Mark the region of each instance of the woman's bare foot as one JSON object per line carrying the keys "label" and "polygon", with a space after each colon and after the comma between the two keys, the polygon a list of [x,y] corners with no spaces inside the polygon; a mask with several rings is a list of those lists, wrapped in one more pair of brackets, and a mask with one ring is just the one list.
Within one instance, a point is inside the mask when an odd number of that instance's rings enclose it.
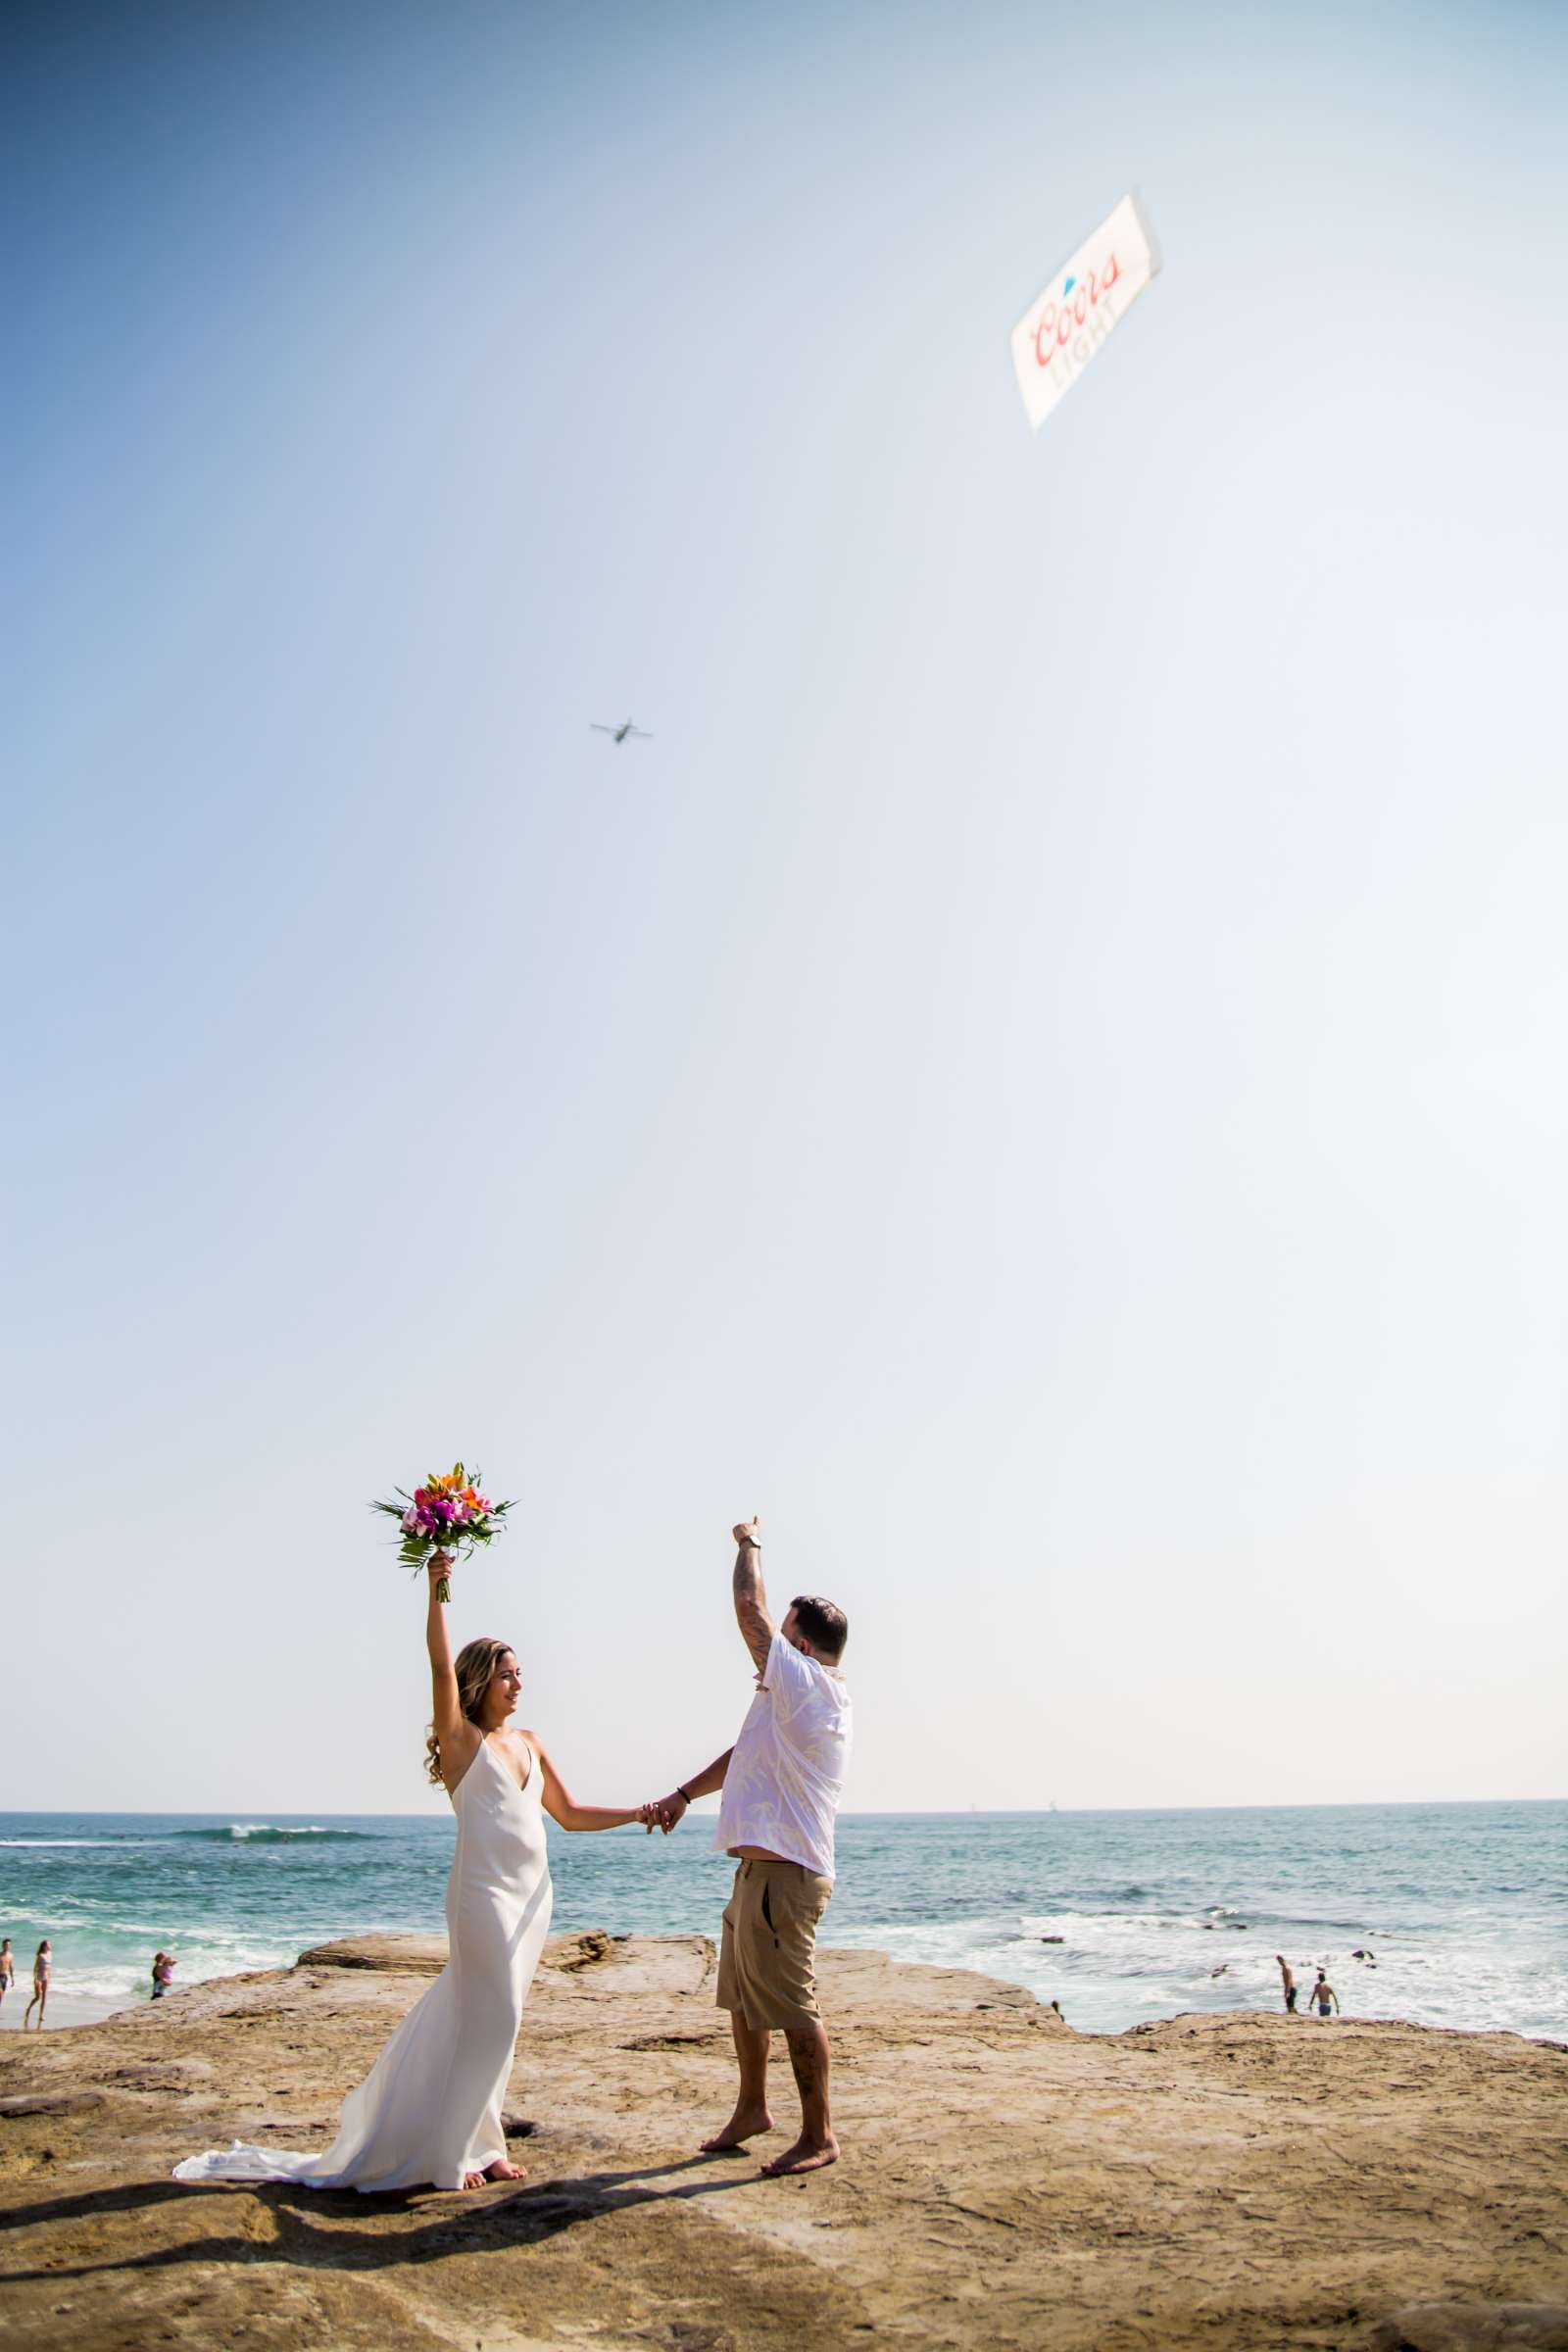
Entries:
{"label": "woman's bare foot", "polygon": [[490,2182],[525,2179],[526,2175],[524,2168],[514,2166],[504,2158],[496,2161],[482,2171],[469,2171],[465,2174],[462,2183],[463,2190],[478,2189]]}
{"label": "woman's bare foot", "polygon": [[755,2106],[738,2105],[729,2122],[718,2134],[701,2143],[701,2153],[719,2153],[737,2150],[751,2137],[774,2129],[773,2119],[765,2103]]}
{"label": "woman's bare foot", "polygon": [[813,2141],[804,2137],[777,2157],[761,2166],[762,2176],[777,2177],[823,2168],[837,2162],[839,2151],[837,2139],[830,2134],[824,2141]]}

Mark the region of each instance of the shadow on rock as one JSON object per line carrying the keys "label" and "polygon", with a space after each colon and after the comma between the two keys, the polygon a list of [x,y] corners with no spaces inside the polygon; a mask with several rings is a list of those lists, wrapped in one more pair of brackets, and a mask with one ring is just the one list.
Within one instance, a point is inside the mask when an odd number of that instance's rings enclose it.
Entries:
{"label": "shadow on rock", "polygon": [[139,2183],[16,2209],[7,2218],[11,2230],[110,2217],[174,2201],[242,2198],[270,2216],[275,2235],[260,2240],[248,2231],[187,2239],[177,2244],[86,2264],[6,2272],[8,2282],[77,2278],[111,2273],[147,2273],[186,2264],[280,2262],[349,2272],[371,2272],[487,2248],[521,2247],[545,2241],[569,2228],[645,2205],[709,2196],[752,2183],[755,2174],[694,2180],[662,2189],[645,2183],[710,2167],[714,2159],[699,2156],[661,2166],[547,2180],[497,2196],[473,2191],[421,2227],[382,2229],[362,2226],[426,2212],[432,2190],[365,2196],[355,2191],[302,2191],[289,2183]]}

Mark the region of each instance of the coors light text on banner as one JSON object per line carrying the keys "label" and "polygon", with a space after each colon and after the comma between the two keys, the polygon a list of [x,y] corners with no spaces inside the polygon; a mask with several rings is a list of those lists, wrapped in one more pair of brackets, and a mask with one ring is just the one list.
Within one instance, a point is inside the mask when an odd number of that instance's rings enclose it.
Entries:
{"label": "coors light text on banner", "polygon": [[1136,194],[1128,193],[1103,223],[1057,272],[1012,330],[1011,347],[1016,375],[1032,427],[1037,430],[1160,268],[1160,256],[1153,229]]}

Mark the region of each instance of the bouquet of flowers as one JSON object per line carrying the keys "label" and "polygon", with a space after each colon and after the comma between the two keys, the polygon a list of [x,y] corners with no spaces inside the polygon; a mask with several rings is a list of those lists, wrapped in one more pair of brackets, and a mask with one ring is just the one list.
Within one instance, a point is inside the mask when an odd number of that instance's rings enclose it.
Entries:
{"label": "bouquet of flowers", "polygon": [[[395,1489],[396,1500],[374,1500],[371,1509],[396,1519],[402,1531],[399,1557],[416,1572],[435,1549],[469,1556],[474,1548],[488,1544],[504,1531],[505,1514],[514,1506],[510,1500],[493,1503],[480,1491],[480,1473],[469,1478],[461,1459],[448,1476],[431,1475],[411,1494]],[[450,1599],[450,1586],[444,1574],[437,1581],[436,1599],[443,1604]]]}

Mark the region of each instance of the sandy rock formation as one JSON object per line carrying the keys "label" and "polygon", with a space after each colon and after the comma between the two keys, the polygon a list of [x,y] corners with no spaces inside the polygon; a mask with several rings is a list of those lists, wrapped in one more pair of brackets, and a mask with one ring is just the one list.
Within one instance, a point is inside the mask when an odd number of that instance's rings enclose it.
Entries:
{"label": "sandy rock formation", "polygon": [[[180,2156],[237,2135],[318,2147],[331,2134],[337,2105],[442,1959],[439,1940],[372,1937],[316,1948],[292,1970],[203,1984],[102,2024],[5,2039],[0,2070],[0,2347],[136,2352],[166,2343],[305,2352],[846,2352],[868,2343],[1115,2352],[1548,2352],[1568,2298],[1568,2054],[1513,2036],[1245,2013],[1185,2017],[1117,2036],[1078,2036],[1025,1992],[962,1972],[894,1966],[874,1952],[823,1954],[844,2161],[828,2172],[777,2182],[758,2178],[758,2156],[702,2158],[697,2143],[728,2111],[732,2065],[708,1939],[592,1936],[556,1937],[529,2004],[509,2097],[531,2180],[468,2194],[321,2195],[284,2185],[182,2187],[168,2177]],[[774,2108],[789,2122],[792,2088],[780,2063]]]}

